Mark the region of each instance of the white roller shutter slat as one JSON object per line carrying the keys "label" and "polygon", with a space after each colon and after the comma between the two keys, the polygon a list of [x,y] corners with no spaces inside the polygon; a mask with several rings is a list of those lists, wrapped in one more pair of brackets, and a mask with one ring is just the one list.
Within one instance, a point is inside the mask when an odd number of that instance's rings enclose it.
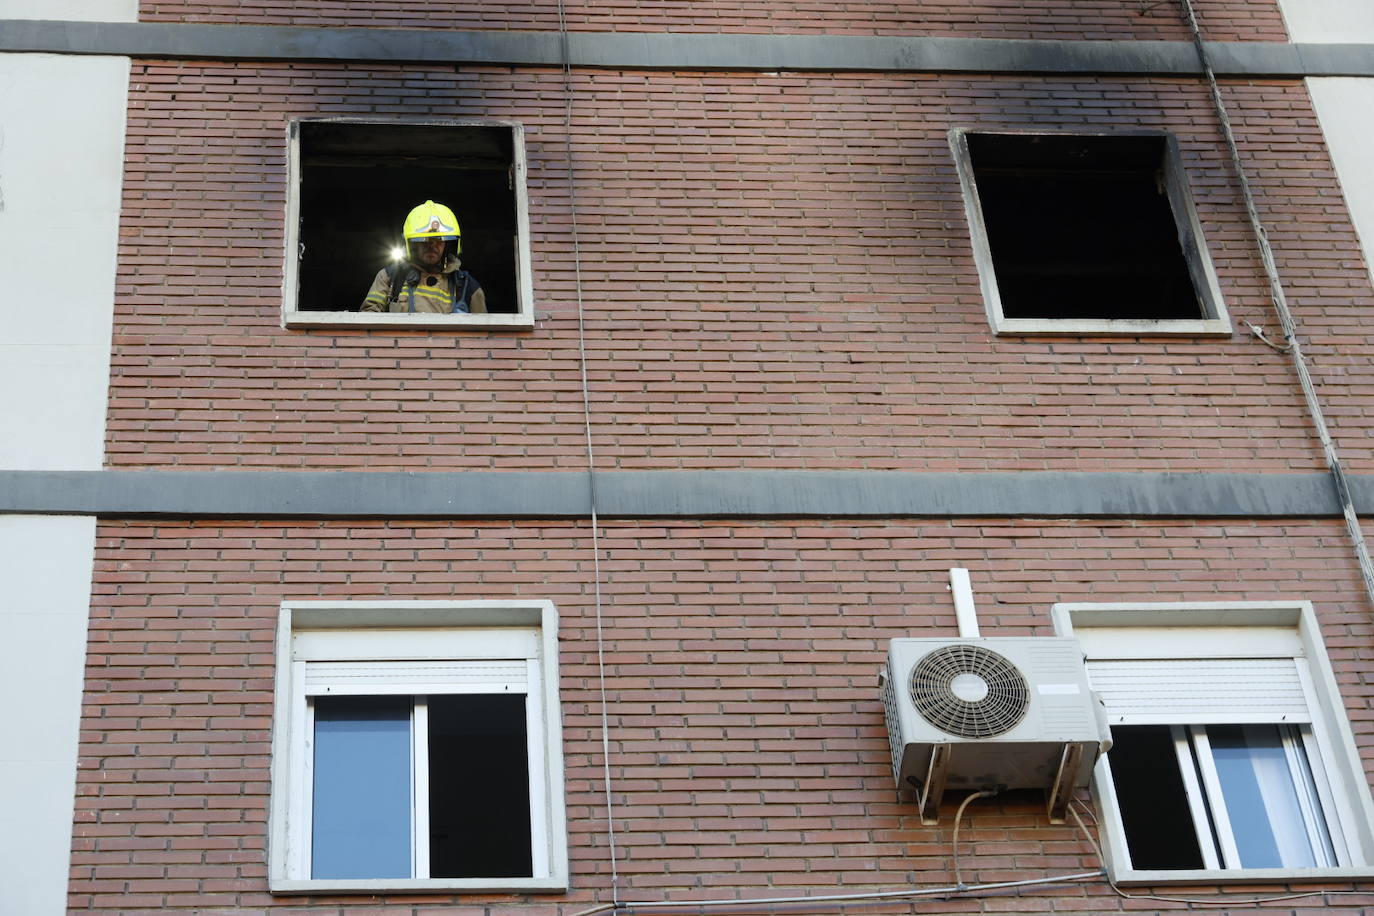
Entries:
{"label": "white roller shutter slat", "polygon": [[1135,724],[1305,723],[1312,719],[1297,662],[1294,658],[1238,659],[1197,658],[1157,660],[1089,660],[1087,664],[1090,682],[1102,698],[1112,723]]}
{"label": "white roller shutter slat", "polygon": [[528,663],[525,659],[505,660],[484,660],[432,660],[401,662],[308,662],[305,666],[305,686],[307,694],[334,693],[389,693],[402,689],[406,692],[422,693],[432,689],[488,686],[504,690],[526,690],[528,685]]}

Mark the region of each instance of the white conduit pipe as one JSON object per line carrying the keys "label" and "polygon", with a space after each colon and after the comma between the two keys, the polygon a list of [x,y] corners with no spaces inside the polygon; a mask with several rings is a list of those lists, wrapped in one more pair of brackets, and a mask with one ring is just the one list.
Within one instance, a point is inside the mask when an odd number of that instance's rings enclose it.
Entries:
{"label": "white conduit pipe", "polygon": [[1273,301],[1300,383],[1309,413],[1319,436],[1327,465],[1334,483],[1368,597],[1374,604],[1374,570],[1355,508],[1349,485],[1327,425],[1303,354],[1294,319],[1288,306],[1273,253],[1259,215],[1210,58],[1202,37],[1191,0],[1181,0],[1182,9],[1209,86],[1211,95],[1235,172],[1238,178],[1251,227],[1257,239]]}
{"label": "white conduit pipe", "polygon": [[1059,876],[1005,882],[866,893],[721,900],[624,902],[617,904],[608,904],[581,911],[571,916],[590,916],[614,910],[625,912],[685,908],[706,911],[716,909],[732,909],[760,905],[833,903],[851,901],[895,900],[931,896],[952,896],[978,891],[1080,882],[1105,877],[1105,869]]}
{"label": "white conduit pipe", "polygon": [[980,639],[980,630],[974,603],[969,572],[966,568],[951,568],[949,572],[959,634],[960,639]]}

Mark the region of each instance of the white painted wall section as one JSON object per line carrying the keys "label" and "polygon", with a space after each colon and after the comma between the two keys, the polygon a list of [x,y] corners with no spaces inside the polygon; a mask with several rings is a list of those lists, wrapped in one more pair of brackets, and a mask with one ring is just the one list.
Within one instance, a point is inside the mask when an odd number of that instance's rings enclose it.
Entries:
{"label": "white painted wall section", "polygon": [[1363,43],[1374,42],[1374,4],[1367,0],[1280,0],[1280,7],[1292,41],[1303,43]]}
{"label": "white painted wall section", "polygon": [[95,519],[88,517],[0,516],[0,553],[4,586],[0,591],[0,732],[5,737],[0,743],[0,913],[21,916],[54,916],[65,912],[74,801],[77,747],[94,542]]}
{"label": "white painted wall section", "polygon": [[[3,53],[0,57],[0,266],[8,281],[0,309],[0,469],[97,469],[102,466],[129,67],[128,58]],[[57,916],[66,912],[79,728],[96,520],[78,517],[0,516],[0,747],[0,915]],[[0,0],[0,19],[136,20],[137,0]]]}
{"label": "white painted wall section", "polygon": [[123,22],[136,21],[138,0],[0,0],[0,19],[35,19],[46,20]]}
{"label": "white painted wall section", "polygon": [[[1374,78],[1310,78],[1306,82],[1318,117],[1360,241],[1365,260],[1374,283]],[[1280,5],[1293,42],[1374,43],[1374,0],[1281,0]]]}
{"label": "white painted wall section", "polygon": [[1374,282],[1374,79],[1338,78],[1313,78],[1306,81],[1360,242],[1366,264],[1371,270],[1371,282]]}
{"label": "white painted wall section", "polygon": [[102,463],[129,64],[127,58],[0,54],[0,252],[8,289],[0,301],[0,412],[7,434],[0,438],[0,469],[97,469]]}

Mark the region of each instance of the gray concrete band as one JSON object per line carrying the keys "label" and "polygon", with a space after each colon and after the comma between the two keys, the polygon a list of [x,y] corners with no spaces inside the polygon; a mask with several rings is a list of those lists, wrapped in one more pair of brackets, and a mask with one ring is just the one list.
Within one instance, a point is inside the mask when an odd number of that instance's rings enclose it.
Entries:
{"label": "gray concrete band", "polygon": [[[625,69],[702,69],[753,70],[1200,75],[1196,51],[1189,42],[1021,40],[828,35],[699,34],[575,32],[567,37],[573,66]],[[114,55],[147,58],[255,60],[418,62],[483,65],[562,66],[562,36],[557,32],[474,31],[359,28],[317,28],[159,23],[108,23],[5,19],[0,30],[0,51]],[[1218,75],[1263,77],[1374,76],[1374,45],[1241,42],[1208,44]]]}
{"label": "gray concrete band", "polygon": [[[1327,474],[1135,473],[1022,472],[1018,473],[929,473],[886,471],[614,471],[597,473],[598,513],[603,518],[741,518],[1050,517],[1213,518],[1338,517],[1341,512],[1331,479]],[[93,515],[114,518],[577,518],[590,513],[589,476],[580,472],[358,472],[108,470],[104,471],[0,471],[0,513]],[[1352,478],[1357,510],[1374,513],[1374,476]]]}

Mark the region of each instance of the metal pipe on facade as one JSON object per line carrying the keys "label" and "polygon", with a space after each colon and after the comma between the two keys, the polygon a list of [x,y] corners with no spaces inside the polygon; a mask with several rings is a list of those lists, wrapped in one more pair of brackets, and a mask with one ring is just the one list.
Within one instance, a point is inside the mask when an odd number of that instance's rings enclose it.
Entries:
{"label": "metal pipe on facade", "polygon": [[1296,370],[1309,414],[1316,429],[1355,552],[1368,598],[1374,604],[1374,568],[1354,505],[1350,486],[1326,423],[1304,355],[1294,319],[1287,303],[1275,259],[1259,214],[1212,64],[1211,57],[1203,40],[1191,0],[1180,0],[1185,19],[1190,29],[1198,57],[1204,71],[1233,167],[1237,176],[1250,223],[1258,243],[1273,303],[1287,342],[1287,349]]}

